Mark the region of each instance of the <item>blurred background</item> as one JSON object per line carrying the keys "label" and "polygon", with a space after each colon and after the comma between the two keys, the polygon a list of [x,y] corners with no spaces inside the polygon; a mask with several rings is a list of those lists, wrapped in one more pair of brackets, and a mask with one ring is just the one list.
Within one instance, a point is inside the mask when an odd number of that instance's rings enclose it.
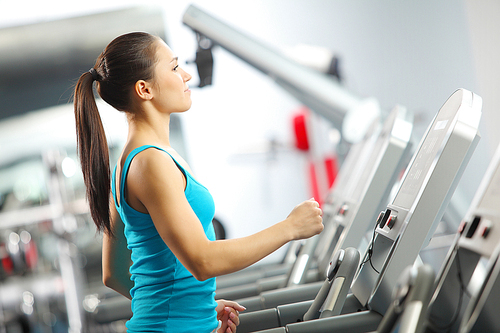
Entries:
{"label": "blurred background", "polygon": [[[94,322],[91,316],[100,299],[110,293],[101,283],[100,237],[88,215],[82,178],[76,154],[74,119],[71,101],[73,87],[80,75],[92,67],[97,56],[113,38],[125,32],[141,30],[160,35],[179,57],[180,63],[193,77],[191,83],[193,106],[189,112],[174,117],[171,126],[173,146],[186,158],[198,179],[211,191],[216,203],[216,217],[221,223],[228,238],[245,236],[284,219],[296,204],[314,195],[307,170],[308,154],[297,148],[292,119],[305,108],[296,98],[281,88],[268,76],[221,48],[213,46],[214,63],[211,83],[202,87],[194,60],[198,45],[194,32],[182,23],[182,16],[189,5],[194,4],[242,32],[308,66],[318,65],[311,57],[299,55],[300,47],[306,45],[319,48],[336,59],[335,77],[345,89],[362,98],[375,98],[383,111],[401,104],[415,113],[415,139],[419,140],[435,114],[448,97],[459,87],[478,93],[483,99],[482,138],[454,197],[460,213],[465,211],[500,140],[499,123],[500,95],[495,91],[500,85],[500,21],[500,3],[493,0],[396,1],[256,0],[252,1],[204,0],[149,1],[147,6],[133,0],[72,2],[50,0],[42,2],[0,0],[0,332],[124,332],[124,321],[103,324]],[[99,101],[99,106],[109,141],[113,167],[127,135],[127,123],[122,114]],[[315,142],[340,164],[347,149],[338,131],[320,116],[317,121],[326,134],[323,142]],[[265,260],[271,261],[281,256],[279,251]]]}

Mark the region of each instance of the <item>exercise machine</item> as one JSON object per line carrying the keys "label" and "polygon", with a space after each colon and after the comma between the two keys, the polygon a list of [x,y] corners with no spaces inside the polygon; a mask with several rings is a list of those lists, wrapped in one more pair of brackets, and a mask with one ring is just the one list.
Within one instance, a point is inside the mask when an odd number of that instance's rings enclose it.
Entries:
{"label": "exercise machine", "polygon": [[[236,299],[259,295],[261,292],[287,286],[292,279],[292,271],[296,270],[296,266],[304,268],[309,267],[313,259],[312,255],[320,238],[325,237],[328,233],[324,231],[321,234],[302,241],[292,241],[284,258],[293,256],[288,252],[296,251],[293,262],[285,261],[274,266],[266,265],[255,265],[241,271],[217,278],[217,298]],[[367,160],[372,152],[377,137],[380,132],[380,124],[377,118],[367,132],[362,140],[352,145],[337,176],[336,180],[327,197],[322,207],[324,224],[327,229],[330,225],[329,221],[333,218],[335,212],[339,206],[339,202],[344,201],[348,191],[349,185],[354,186],[358,184],[363,170],[366,166]]]}
{"label": "exercise machine", "polygon": [[[263,291],[257,296],[247,297],[237,300],[251,311],[269,308],[288,303],[312,299],[318,291],[324,278],[333,254],[333,249],[352,247],[359,249],[363,238],[369,229],[373,228],[373,224],[379,211],[385,207],[389,200],[389,194],[409,157],[411,148],[412,115],[403,108],[398,107],[393,110],[380,129],[370,138],[365,138],[366,144],[360,148],[361,142],[353,147],[353,151],[349,153],[339,175],[339,182],[335,188],[339,187],[344,190],[332,192],[324,216],[324,223],[325,227],[322,233],[308,241],[297,257],[297,261],[286,278],[283,288],[272,290]],[[231,298],[229,294],[225,294],[226,298]],[[346,173],[351,177],[345,177]]]}
{"label": "exercise machine", "polygon": [[430,265],[426,264],[419,266],[408,266],[403,272],[394,288],[391,303],[387,311],[377,329],[375,333],[389,333],[393,332],[406,333],[423,333],[425,328],[425,323],[428,306],[434,289],[435,273]]}
{"label": "exercise machine", "polygon": [[[451,95],[441,108],[427,130],[405,173],[397,194],[385,211],[381,212],[376,222],[372,239],[362,259],[361,267],[351,287],[352,293],[344,300],[343,313],[337,316],[295,323],[303,319],[303,309],[307,302],[286,305],[275,308],[275,322],[269,321],[270,327],[285,326],[277,328],[274,332],[333,332],[365,332],[370,329],[375,330],[389,307],[391,302],[391,292],[401,272],[408,266],[414,264],[421,249],[428,244],[479,140],[478,128],[481,115],[482,101],[480,97],[464,89],[459,89]],[[240,323],[246,322],[245,313],[240,316]],[[257,314],[251,314],[254,320]]]}
{"label": "exercise machine", "polygon": [[500,294],[500,246],[494,255],[492,256],[486,269],[487,278],[483,282],[478,293],[474,294],[464,315],[459,331],[461,333],[500,332],[500,327],[498,302],[498,298]]}
{"label": "exercise machine", "polygon": [[498,315],[500,309],[495,298],[499,297],[498,281],[498,263],[500,235],[500,210],[498,205],[500,201],[500,146],[496,152],[487,170],[465,217],[459,227],[459,231],[438,276],[438,280],[431,303],[427,328],[426,332],[497,332],[500,328],[500,322]]}

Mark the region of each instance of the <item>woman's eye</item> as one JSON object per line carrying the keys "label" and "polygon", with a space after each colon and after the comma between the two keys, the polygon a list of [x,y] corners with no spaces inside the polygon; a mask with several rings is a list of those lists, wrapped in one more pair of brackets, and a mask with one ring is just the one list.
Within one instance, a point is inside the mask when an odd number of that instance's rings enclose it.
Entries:
{"label": "woman's eye", "polygon": [[180,65],[176,65],[173,69],[174,71],[178,71],[177,70],[179,66]]}

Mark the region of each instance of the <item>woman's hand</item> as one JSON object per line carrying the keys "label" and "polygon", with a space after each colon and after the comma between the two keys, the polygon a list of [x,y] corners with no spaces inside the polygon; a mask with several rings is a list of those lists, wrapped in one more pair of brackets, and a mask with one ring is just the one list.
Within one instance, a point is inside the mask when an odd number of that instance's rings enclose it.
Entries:
{"label": "woman's hand", "polygon": [[299,239],[305,239],[320,233],[324,227],[322,223],[322,211],[318,202],[313,199],[310,199],[296,206],[289,215],[286,220],[290,225],[290,230],[292,233],[292,239],[296,240]]}
{"label": "woman's hand", "polygon": [[233,301],[221,300],[217,300],[218,305],[216,306],[217,318],[221,323],[221,327],[217,331],[217,333],[236,333],[236,328],[239,324],[239,311],[244,311],[246,308]]}

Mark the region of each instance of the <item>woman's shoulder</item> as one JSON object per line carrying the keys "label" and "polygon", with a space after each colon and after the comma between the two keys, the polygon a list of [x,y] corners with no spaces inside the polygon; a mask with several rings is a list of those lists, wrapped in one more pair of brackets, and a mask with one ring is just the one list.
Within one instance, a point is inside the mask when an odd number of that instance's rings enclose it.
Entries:
{"label": "woman's shoulder", "polygon": [[152,145],[144,145],[131,150],[128,156],[132,157],[130,160],[130,171],[134,169],[145,175],[153,175],[157,176],[166,172],[178,170],[176,164],[170,153],[166,150],[160,147]]}
{"label": "woman's shoulder", "polygon": [[138,161],[147,161],[158,157],[163,154],[169,156],[165,154],[166,150],[165,148],[159,145],[151,144],[146,144],[139,142],[133,142],[127,142],[123,148],[120,156],[118,160],[118,164],[123,167],[127,164],[132,164],[133,161],[136,165]]}
{"label": "woman's shoulder", "polygon": [[139,142],[133,142],[126,145],[123,150],[121,157],[122,167],[127,163],[128,172],[128,179],[134,179],[140,183],[145,184],[158,181],[164,178],[172,180],[179,179],[185,185],[185,170],[190,171],[189,167],[182,157],[177,154],[171,147],[157,144],[143,144]]}
{"label": "woman's shoulder", "polygon": [[134,157],[130,164],[127,176],[127,187],[130,195],[129,199],[132,201],[134,196],[145,205],[152,197],[154,202],[163,198],[183,192],[185,185],[185,180],[183,175],[180,171],[174,160],[165,152],[157,149],[144,149]]}

